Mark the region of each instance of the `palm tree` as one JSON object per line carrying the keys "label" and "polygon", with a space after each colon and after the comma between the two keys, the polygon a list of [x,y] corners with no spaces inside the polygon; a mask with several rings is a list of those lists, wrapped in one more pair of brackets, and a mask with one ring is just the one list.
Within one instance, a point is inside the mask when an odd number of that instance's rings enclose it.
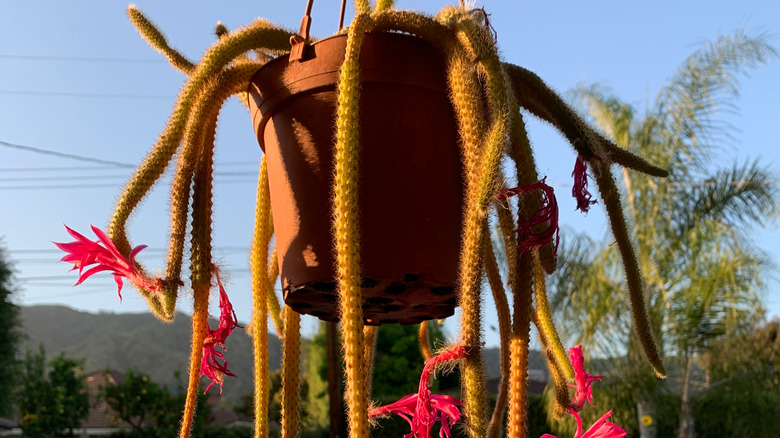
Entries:
{"label": "palm tree", "polygon": [[[763,37],[737,32],[710,43],[694,53],[681,65],[650,107],[641,113],[600,85],[581,86],[573,92],[576,100],[584,105],[596,125],[617,144],[669,170],[670,176],[662,181],[623,169],[622,182],[626,196],[625,210],[643,273],[644,291],[649,315],[656,328],[656,338],[666,353],[666,361],[680,369],[679,386],[681,405],[678,438],[692,437],[691,385],[694,359],[715,340],[734,332],[753,315],[761,311],[762,272],[769,266],[762,252],[750,243],[750,230],[772,218],[778,211],[776,187],[768,169],[753,161],[713,170],[712,161],[730,141],[731,127],[718,120],[718,110],[735,108],[734,101],[738,94],[738,80],[746,69],[758,66],[777,54]],[[599,244],[581,234],[566,242],[553,283],[553,306],[565,319],[565,330],[573,341],[583,343],[603,357],[624,358],[626,371],[641,368],[630,330],[630,315],[617,247],[611,246],[611,236]],[[640,399],[649,400],[661,384],[650,379],[629,379],[624,374],[625,390],[639,392]],[[642,369],[643,376],[652,374]]]}

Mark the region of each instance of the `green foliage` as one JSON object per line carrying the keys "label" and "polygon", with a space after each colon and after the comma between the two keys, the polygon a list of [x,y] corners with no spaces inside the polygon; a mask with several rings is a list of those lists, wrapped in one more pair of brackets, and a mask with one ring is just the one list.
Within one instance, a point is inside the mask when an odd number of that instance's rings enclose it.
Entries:
{"label": "green foliage", "polygon": [[780,321],[772,321],[735,336],[717,341],[707,353],[700,356],[699,364],[707,371],[712,388],[727,388],[734,391],[757,390],[773,390],[780,393]]}
{"label": "green foliage", "polygon": [[[122,380],[115,381],[106,370],[107,384],[100,388],[98,397],[104,401],[110,410],[105,413],[112,416],[115,422],[125,421],[133,427],[133,432],[124,432],[121,436],[136,437],[156,437],[163,438],[177,435],[180,424],[180,418],[185,404],[186,390],[178,372],[175,376],[178,383],[174,388],[164,387],[152,380],[148,375],[129,369]],[[207,402],[207,396],[200,392],[198,396],[198,408],[195,415],[194,424],[191,436],[196,437],[204,437],[208,417],[212,409]]]}
{"label": "green foliage", "polygon": [[[417,392],[424,360],[418,342],[418,325],[399,325],[391,324],[378,327],[373,373],[372,396],[379,405],[391,403],[411,393]],[[302,436],[308,434],[315,437],[322,433],[327,437],[330,423],[327,371],[327,352],[326,325],[322,323],[318,332],[314,337],[308,347],[301,389],[302,408],[301,419],[303,426]],[[384,418],[378,421],[384,426],[372,429],[372,436],[401,436],[408,433],[408,426],[402,419],[400,423]],[[459,388],[459,376],[457,368],[453,372],[439,374],[432,390],[440,388]],[[434,348],[442,346],[444,337],[439,325],[432,321],[428,325],[428,333],[431,344]],[[271,401],[269,410],[272,414],[271,419],[275,419],[274,408],[280,392],[275,390],[275,376],[271,373]],[[402,433],[393,435],[385,430],[400,430],[407,427]],[[251,400],[244,403],[251,409]],[[244,412],[243,408],[238,408],[237,412]]]}
{"label": "green foliage", "polygon": [[424,362],[420,349],[418,339],[418,325],[404,325],[390,324],[381,326],[378,328],[374,365],[373,388],[372,392],[377,399],[395,401],[407,395],[418,391],[419,382]]}
{"label": "green foliage", "polygon": [[11,417],[13,406],[13,389],[16,384],[15,361],[20,338],[19,325],[19,310],[12,300],[15,291],[14,272],[11,262],[6,256],[4,247],[0,246],[0,351],[4,352],[0,356],[0,417]]}
{"label": "green foliage", "polygon": [[698,403],[694,410],[696,420],[695,424],[697,437],[704,438],[767,438],[776,437],[780,426],[780,394],[773,391],[745,391],[723,390],[711,392]]}
{"label": "green foliage", "polygon": [[328,429],[330,421],[329,416],[329,401],[327,371],[327,352],[326,323],[320,323],[318,332],[311,341],[305,365],[305,376],[302,383],[307,387],[306,394],[301,396],[302,403],[301,418],[302,430],[311,432]]}
{"label": "green foliage", "polygon": [[[763,290],[763,273],[770,265],[765,255],[752,244],[750,231],[774,218],[778,211],[777,188],[772,171],[756,162],[715,167],[711,165],[717,151],[731,140],[728,125],[718,119],[723,109],[734,109],[739,80],[748,68],[759,66],[777,54],[762,35],[752,36],[739,31],[705,45],[686,60],[646,111],[640,112],[599,85],[577,88],[574,95],[587,108],[594,122],[621,146],[669,170],[669,178],[657,179],[623,170],[622,175],[631,239],[637,244],[648,312],[670,368],[680,370],[679,389],[683,424],[690,424],[690,407],[695,398],[693,359],[711,350],[720,340],[739,333],[743,325],[763,312],[760,301]],[[642,377],[642,369],[648,374],[628,328],[631,324],[619,256],[609,237],[599,244],[582,235],[564,242],[554,282],[554,307],[567,316],[563,325],[571,343],[584,343],[587,350],[616,361],[607,374],[620,374],[619,389],[604,396],[599,404],[614,409],[615,422],[625,427],[637,422],[635,412],[624,417],[619,411],[635,410],[636,400],[627,400],[626,394],[636,394],[645,401],[655,401],[664,390],[662,382]]]}
{"label": "green foliage", "polygon": [[23,436],[40,437],[73,436],[73,430],[79,427],[88,414],[89,404],[85,376],[82,369],[82,361],[59,355],[50,362],[50,368],[47,375],[45,366],[46,358],[45,351],[41,345],[37,353],[27,349],[25,359],[22,364],[22,382],[18,394],[19,398],[18,405]]}

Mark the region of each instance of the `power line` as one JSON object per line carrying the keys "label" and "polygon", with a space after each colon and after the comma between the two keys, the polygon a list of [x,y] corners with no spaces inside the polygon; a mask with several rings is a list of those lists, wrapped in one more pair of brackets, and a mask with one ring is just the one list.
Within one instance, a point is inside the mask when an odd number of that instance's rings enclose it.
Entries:
{"label": "power line", "polygon": [[[107,179],[128,178],[130,174],[115,174],[113,175],[94,175],[84,176],[86,175],[70,176],[57,175],[51,176],[23,177],[16,177],[0,178],[0,182],[36,181],[57,181],[78,180],[82,180],[86,177],[91,180],[102,179]],[[213,176],[218,177],[249,176],[254,176],[256,172],[223,172],[215,171]]]}
{"label": "power line", "polygon": [[73,176],[50,176],[26,177],[0,178],[0,182],[36,181],[57,181],[78,180],[82,180],[86,177],[91,180],[102,179],[108,179],[127,178],[130,174],[116,174],[114,175],[91,175],[87,176],[83,175]]}
{"label": "power line", "polygon": [[70,97],[122,99],[163,99],[168,100],[176,97],[172,95],[152,95],[115,93],[95,93],[73,92],[45,91],[17,90],[0,90],[0,94],[11,95],[37,96],[48,97]]}
{"label": "power line", "polygon": [[48,55],[29,55],[7,54],[0,54],[0,59],[12,59],[38,61],[57,61],[80,62],[95,62],[118,63],[163,63],[167,61],[161,59],[141,58],[122,58],[100,57],[86,57],[70,56]]}
{"label": "power line", "polygon": [[40,172],[63,171],[92,171],[96,170],[101,171],[108,169],[114,169],[114,166],[101,166],[93,167],[95,166],[73,167],[68,167],[50,166],[48,167],[14,167],[0,168],[0,172]]}
{"label": "power line", "polygon": [[[7,190],[41,190],[82,189],[121,188],[119,184],[75,184],[71,185],[51,185],[29,186],[0,186],[0,191]],[[215,182],[218,184],[255,184],[257,181],[253,179],[238,179],[236,180],[222,180]]]}
{"label": "power line", "polygon": [[[72,167],[50,166],[45,167],[10,167],[0,168],[0,172],[42,172],[63,171],[67,172],[72,171],[101,171],[114,168],[114,166],[81,166]],[[219,162],[214,165],[215,167],[240,166],[248,166],[259,167],[259,159],[258,162],[250,161]],[[257,171],[252,174],[256,175]]]}
{"label": "power line", "polygon": [[135,168],[135,165],[110,160],[106,160],[55,151],[11,143],[0,140],[0,146],[23,150],[36,153],[55,156],[62,158],[95,163],[109,165],[124,168]]}
{"label": "power line", "polygon": [[[18,250],[8,249],[7,252],[13,254],[63,254],[62,250],[55,248],[45,248],[43,249],[24,249]],[[212,249],[216,251],[249,251],[249,246],[214,246]],[[145,254],[157,252],[165,252],[169,249],[161,247],[148,247],[143,250],[141,254]]]}

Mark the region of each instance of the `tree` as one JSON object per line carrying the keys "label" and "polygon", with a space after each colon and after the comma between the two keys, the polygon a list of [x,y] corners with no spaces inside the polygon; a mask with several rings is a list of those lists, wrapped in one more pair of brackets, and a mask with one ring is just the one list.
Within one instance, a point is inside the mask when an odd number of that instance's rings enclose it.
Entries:
{"label": "tree", "polygon": [[[756,162],[711,169],[712,158],[730,138],[730,126],[718,120],[718,110],[735,107],[739,78],[746,68],[760,65],[776,53],[762,38],[736,32],[706,45],[688,58],[658,95],[653,105],[642,114],[600,85],[578,87],[574,94],[587,108],[594,122],[621,146],[669,170],[670,177],[658,180],[623,169],[622,180],[626,194],[626,212],[633,241],[637,243],[649,316],[657,329],[656,338],[667,353],[666,362],[681,370],[680,383],[681,412],[678,437],[687,438],[692,435],[691,383],[694,377],[696,357],[709,349],[715,341],[738,331],[743,322],[761,313],[762,272],[769,266],[765,256],[749,242],[751,228],[764,223],[778,211],[776,189],[770,171]],[[564,324],[570,336],[605,357],[626,356],[621,372],[626,391],[640,391],[640,399],[651,399],[661,386],[641,364],[641,356],[631,334],[628,305],[624,297],[625,283],[620,270],[620,257],[609,238],[599,244],[581,234],[565,244],[554,282],[554,307],[566,317]],[[623,416],[620,420],[636,424],[636,415]]]}
{"label": "tree", "polygon": [[[109,410],[105,413],[112,416],[115,422],[124,421],[133,427],[134,432],[131,436],[148,437],[167,437],[176,435],[180,422],[180,414],[184,407],[185,399],[185,391],[178,372],[176,376],[179,385],[174,388],[163,387],[151,379],[148,375],[129,369],[121,380],[106,379],[106,385],[100,388],[98,397],[105,401]],[[198,407],[191,436],[195,437],[204,435],[205,426],[210,413],[210,407],[207,402],[207,396],[201,392],[198,396]]]}
{"label": "tree", "polygon": [[19,310],[12,300],[15,289],[14,274],[10,260],[6,256],[4,247],[0,246],[0,349],[3,353],[0,357],[0,417],[11,417],[13,409],[13,389],[16,385],[15,360],[20,337],[19,328]]}
{"label": "tree", "polygon": [[46,356],[44,348],[40,344],[38,353],[32,352],[28,347],[22,367],[22,382],[19,392],[20,399],[18,405],[21,418],[21,426],[24,436],[34,437],[53,436],[73,436],[73,430],[78,428],[89,413],[89,402],[86,384],[86,377],[83,372],[83,361],[67,358],[62,354],[50,361],[48,375],[46,371]]}

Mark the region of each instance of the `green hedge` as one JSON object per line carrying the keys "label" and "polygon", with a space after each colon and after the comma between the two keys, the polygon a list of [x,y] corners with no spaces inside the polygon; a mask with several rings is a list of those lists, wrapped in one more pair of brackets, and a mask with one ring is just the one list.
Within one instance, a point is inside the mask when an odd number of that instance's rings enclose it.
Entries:
{"label": "green hedge", "polygon": [[780,436],[780,394],[767,391],[740,392],[732,391],[717,391],[709,394],[698,402],[694,407],[695,426],[698,438],[774,438]]}

